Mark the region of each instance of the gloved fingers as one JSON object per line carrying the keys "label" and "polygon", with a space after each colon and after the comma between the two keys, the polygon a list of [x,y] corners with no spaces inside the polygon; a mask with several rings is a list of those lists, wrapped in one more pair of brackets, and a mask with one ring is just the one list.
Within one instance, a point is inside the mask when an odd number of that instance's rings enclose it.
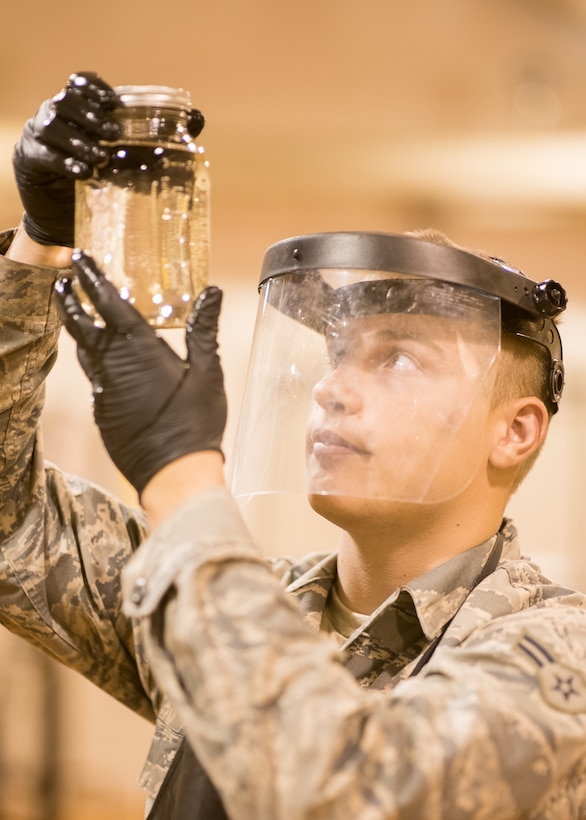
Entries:
{"label": "gloved fingers", "polygon": [[84,95],[88,98],[98,103],[104,110],[112,109],[118,105],[118,98],[114,89],[95,72],[86,71],[84,72],[75,72],[70,75],[66,87],[74,87],[83,90]]}
{"label": "gloved fingers", "polygon": [[38,145],[36,151],[27,143],[28,164],[43,171],[49,166],[53,172],[62,173],[69,177],[82,179],[91,176],[93,166],[105,163],[108,153],[99,145],[99,140],[110,141],[119,136],[120,128],[111,113],[118,103],[117,95],[112,88],[94,73],[86,72],[71,75],[66,86],[50,100],[44,102],[30,123],[31,134]]}
{"label": "gloved fingers", "polygon": [[80,348],[91,348],[96,347],[100,335],[103,331],[93,323],[92,319],[84,310],[77,295],[74,290],[72,280],[68,277],[62,277],[55,282],[56,301],[57,309],[66,328]]}
{"label": "gloved fingers", "polygon": [[[57,116],[55,111],[49,110],[42,131],[37,140],[40,144],[36,157],[39,170],[44,170],[45,164],[50,164],[51,170],[56,173],[60,171],[67,176],[80,179],[85,179],[92,175],[94,166],[105,163],[108,155],[104,148],[99,145],[98,141],[88,136],[69,123],[64,121]],[[50,151],[50,155],[44,155],[42,146]]]}
{"label": "gloved fingers", "polygon": [[188,355],[188,361],[192,362],[195,357],[199,355],[213,353],[218,347],[217,341],[218,325],[222,302],[223,294],[219,287],[211,286],[204,289],[198,298],[187,322],[186,331],[186,344]]}
{"label": "gloved fingers", "polygon": [[102,376],[100,364],[100,360],[107,350],[111,336],[109,332],[95,325],[91,317],[84,311],[74,290],[72,280],[68,278],[62,278],[55,283],[56,302],[58,310],[65,326],[77,345],[77,357],[92,385],[95,401],[102,391]]}
{"label": "gloved fingers", "polygon": [[99,143],[100,139],[109,140],[117,136],[120,127],[112,120],[104,120],[100,123],[97,113],[84,109],[76,112],[75,123],[72,112],[65,110],[65,117],[61,116],[59,109],[53,100],[46,100],[40,107],[34,118],[27,123],[22,138],[15,147],[14,153],[15,171],[19,172],[21,166],[37,173],[45,174],[49,171],[57,175],[62,174],[73,179],[85,179],[92,175],[94,166],[105,163],[108,156],[107,151]]}
{"label": "gloved fingers", "polygon": [[100,97],[92,93],[88,94],[88,87],[82,86],[68,85],[50,101],[50,108],[58,118],[78,128],[84,132],[99,139],[108,140],[114,139],[118,136],[120,129],[112,114],[118,99],[112,90],[113,99],[106,98],[107,102],[103,103]]}
{"label": "gloved fingers", "polygon": [[121,298],[116,288],[101,271],[92,257],[80,250],[75,250],[72,256],[73,265],[78,277],[79,281],[89,300],[103,319],[107,327],[111,331],[123,334],[131,333],[133,329],[140,328],[145,329],[155,335],[154,331],[145,320],[129,302]]}
{"label": "gloved fingers", "polygon": [[187,127],[189,135],[194,138],[198,136],[204,128],[205,122],[205,118],[201,111],[193,108],[189,113]]}
{"label": "gloved fingers", "polygon": [[[13,159],[15,175],[20,187],[29,187],[37,184],[36,174],[42,175],[44,180],[49,172],[53,177],[62,175],[65,170],[65,165],[68,155],[66,150],[67,142],[63,137],[52,139],[52,132],[58,132],[68,127],[56,119],[56,114],[50,100],[46,100],[40,107],[35,116],[26,123],[21,138],[14,147]],[[91,175],[92,169],[88,164],[83,165],[88,171],[87,176]],[[51,143],[57,142],[57,147]],[[87,150],[83,153],[89,155]]]}

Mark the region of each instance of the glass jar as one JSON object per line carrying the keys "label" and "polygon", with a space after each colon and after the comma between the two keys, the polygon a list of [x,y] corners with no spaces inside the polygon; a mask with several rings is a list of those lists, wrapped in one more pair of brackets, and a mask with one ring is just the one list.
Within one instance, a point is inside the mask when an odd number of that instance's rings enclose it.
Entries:
{"label": "glass jar", "polygon": [[121,103],[114,113],[121,127],[119,139],[113,143],[103,143],[109,155],[108,162],[88,180],[76,182],[75,246],[92,254],[98,265],[118,289],[122,297],[129,300],[152,325],[159,327],[184,327],[194,300],[208,283],[209,255],[209,174],[204,149],[195,142],[188,129],[191,101],[188,91],[162,86],[118,86],[116,90]]}

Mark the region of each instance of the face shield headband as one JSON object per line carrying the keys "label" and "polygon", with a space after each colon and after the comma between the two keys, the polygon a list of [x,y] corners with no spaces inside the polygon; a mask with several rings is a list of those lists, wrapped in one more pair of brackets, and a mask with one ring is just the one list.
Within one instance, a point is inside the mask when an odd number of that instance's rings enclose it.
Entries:
{"label": "face shield headband", "polygon": [[[261,301],[231,472],[232,491],[240,498],[275,492],[320,495],[342,495],[419,503],[441,501],[455,494],[469,482],[480,457],[475,426],[479,403],[490,389],[501,329],[503,296],[439,276],[434,251],[454,250],[402,236],[371,234],[330,234],[287,240],[268,250],[261,278]],[[499,273],[498,291],[508,290],[524,308],[510,310],[507,321],[517,323],[517,331],[549,349],[561,365],[561,345],[556,349],[557,333],[547,334],[535,308],[529,313],[527,293],[535,283],[497,263],[487,263]],[[476,265],[477,257],[463,253],[473,266],[467,277],[477,285],[487,270]],[[449,279],[464,278],[464,264],[458,253]],[[402,239],[420,252],[410,258]]]}
{"label": "face shield headband", "polygon": [[567,303],[565,288],[551,278],[538,283],[497,257],[484,258],[464,250],[405,235],[367,232],[338,232],[299,236],[280,241],[269,247],[265,255],[258,290],[267,279],[281,274],[312,269],[364,269],[434,279],[478,290],[501,299],[503,328],[512,334],[531,340],[547,351],[550,361],[549,394],[551,411],[556,414],[564,385],[564,374],[561,337],[553,320],[565,310]]}

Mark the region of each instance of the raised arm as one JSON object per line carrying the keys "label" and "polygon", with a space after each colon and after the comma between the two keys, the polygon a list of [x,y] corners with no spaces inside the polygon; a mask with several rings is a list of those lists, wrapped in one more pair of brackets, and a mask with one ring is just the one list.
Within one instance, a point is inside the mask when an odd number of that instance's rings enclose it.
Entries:
{"label": "raised arm", "polygon": [[110,114],[116,97],[111,88],[94,74],[73,74],[64,90],[43,104],[27,124],[14,152],[14,172],[25,212],[17,234],[6,233],[0,240],[0,287],[2,294],[0,310],[0,623],[87,677],[136,711],[152,718],[151,692],[147,665],[138,658],[131,620],[121,613],[121,570],[146,532],[144,517],[124,508],[117,500],[78,479],[70,479],[44,462],[39,425],[46,378],[56,358],[60,323],[54,301],[54,282],[70,261],[73,241],[74,179],[91,174],[93,164],[104,157],[98,141],[115,133]]}

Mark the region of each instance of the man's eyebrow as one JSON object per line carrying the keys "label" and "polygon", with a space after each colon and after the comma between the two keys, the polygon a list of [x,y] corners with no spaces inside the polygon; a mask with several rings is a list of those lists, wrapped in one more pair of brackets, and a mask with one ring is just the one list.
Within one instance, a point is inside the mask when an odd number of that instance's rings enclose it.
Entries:
{"label": "man's eyebrow", "polygon": [[375,331],[373,335],[376,340],[387,341],[413,341],[428,347],[440,355],[446,353],[443,346],[428,335],[420,331],[397,328],[391,329],[387,328]]}

